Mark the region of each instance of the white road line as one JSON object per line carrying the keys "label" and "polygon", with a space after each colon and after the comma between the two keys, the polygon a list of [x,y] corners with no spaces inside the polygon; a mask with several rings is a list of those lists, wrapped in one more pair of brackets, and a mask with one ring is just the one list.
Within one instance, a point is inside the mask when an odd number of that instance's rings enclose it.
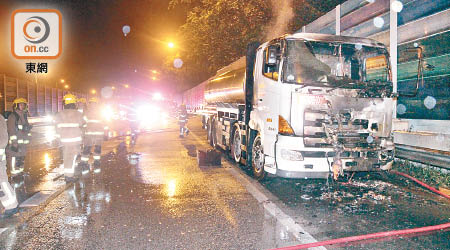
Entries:
{"label": "white road line", "polygon": [[31,197],[29,198],[19,205],[20,208],[30,207],[34,207],[38,206],[47,200],[53,193],[58,192],[55,190],[43,190],[38,192]]}
{"label": "white road line", "polygon": [[[283,212],[274,202],[270,201],[268,197],[258,189],[255,185],[245,178],[233,167],[229,167],[231,168],[226,168],[232,175],[242,183],[243,183],[248,192],[260,203],[262,203],[265,210],[279,221],[282,225],[286,227],[287,231],[293,234],[298,241],[302,244],[317,242],[315,238],[307,232],[288,215]],[[312,249],[327,249],[324,247],[318,247],[316,248],[309,248]],[[224,164],[228,164],[226,161]]]}
{"label": "white road line", "polygon": [[9,228],[0,228],[0,235],[8,229]]}
{"label": "white road line", "polygon": [[[282,225],[286,227],[287,231],[293,234],[296,239],[302,244],[311,243],[317,242],[317,240],[292,219],[289,215],[285,214],[277,205],[268,198],[265,194],[258,190],[257,186],[252,183],[243,176],[235,167],[225,160],[223,160],[221,164],[230,166],[226,168],[238,181],[244,185],[247,190],[259,203],[263,203],[263,206],[266,211],[279,221]],[[206,143],[193,133],[191,133],[197,142],[200,142],[201,144]],[[315,249],[326,250],[326,247],[318,247],[314,248],[308,248],[311,249]]]}

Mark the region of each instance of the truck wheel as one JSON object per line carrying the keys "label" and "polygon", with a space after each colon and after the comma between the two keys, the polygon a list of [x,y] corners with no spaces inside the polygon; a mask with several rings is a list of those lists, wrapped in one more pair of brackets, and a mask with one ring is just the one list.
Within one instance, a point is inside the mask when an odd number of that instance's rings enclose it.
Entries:
{"label": "truck wheel", "polygon": [[254,140],[252,146],[252,168],[255,179],[260,180],[264,179],[266,177],[266,173],[264,170],[264,154],[263,147],[261,139],[261,136],[258,134]]}
{"label": "truck wheel", "polygon": [[231,155],[233,159],[234,159],[236,163],[240,163],[241,157],[241,134],[240,130],[238,126],[235,126],[233,133],[233,138],[231,142]]}

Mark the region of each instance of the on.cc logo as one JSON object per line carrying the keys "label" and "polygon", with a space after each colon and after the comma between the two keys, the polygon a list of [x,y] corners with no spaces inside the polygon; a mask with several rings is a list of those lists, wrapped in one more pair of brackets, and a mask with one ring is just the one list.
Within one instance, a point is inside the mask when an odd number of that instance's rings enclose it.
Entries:
{"label": "on.cc logo", "polygon": [[34,16],[29,18],[28,18],[23,27],[23,32],[26,40],[30,42],[31,43],[36,44],[44,42],[49,36],[50,32],[50,28],[49,23],[43,18],[38,16]]}
{"label": "on.cc logo", "polygon": [[14,11],[11,16],[11,50],[14,57],[18,59],[55,59],[60,56],[62,49],[62,17],[60,12],[55,9],[20,9]]}

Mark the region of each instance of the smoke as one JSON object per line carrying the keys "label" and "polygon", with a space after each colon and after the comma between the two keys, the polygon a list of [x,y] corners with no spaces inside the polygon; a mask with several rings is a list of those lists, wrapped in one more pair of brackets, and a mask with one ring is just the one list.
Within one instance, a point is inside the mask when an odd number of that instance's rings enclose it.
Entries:
{"label": "smoke", "polygon": [[266,39],[269,40],[284,34],[288,32],[288,26],[290,21],[294,16],[294,12],[292,6],[292,0],[271,0],[273,13],[273,20],[271,24],[267,28],[267,33]]}

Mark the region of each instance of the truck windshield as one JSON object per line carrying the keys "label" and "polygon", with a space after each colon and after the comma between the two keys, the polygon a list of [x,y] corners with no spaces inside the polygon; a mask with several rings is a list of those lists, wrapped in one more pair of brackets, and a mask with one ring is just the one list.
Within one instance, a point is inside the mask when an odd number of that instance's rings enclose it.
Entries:
{"label": "truck windshield", "polygon": [[315,42],[299,40],[287,40],[287,47],[285,61],[283,65],[283,82],[288,83],[307,85],[326,86],[348,88],[364,88],[370,85],[388,85],[389,77],[389,72],[388,55],[386,49],[377,47],[372,47],[359,44],[353,44],[322,42]]}

